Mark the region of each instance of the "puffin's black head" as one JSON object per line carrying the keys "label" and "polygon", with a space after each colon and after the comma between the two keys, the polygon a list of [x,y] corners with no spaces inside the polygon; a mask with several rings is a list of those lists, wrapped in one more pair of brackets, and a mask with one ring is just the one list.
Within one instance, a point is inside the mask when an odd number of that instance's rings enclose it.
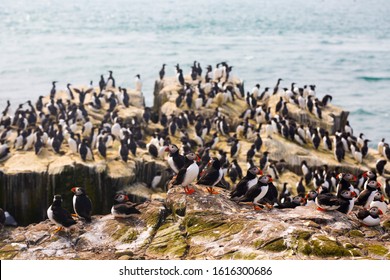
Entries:
{"label": "puffin's black head", "polygon": [[381,188],[381,184],[375,180],[369,180],[367,184],[367,188],[369,188],[373,190],[376,190]]}
{"label": "puffin's black head", "polygon": [[374,206],[372,207],[371,207],[369,211],[371,216],[375,217],[379,217],[378,216],[383,214],[383,213],[378,207]]}
{"label": "puffin's black head", "polygon": [[248,171],[249,172],[254,175],[261,175],[263,174],[261,170],[257,167],[255,166],[253,166],[249,168]]}
{"label": "puffin's black head", "polygon": [[57,202],[61,203],[62,202],[62,198],[61,195],[54,195],[54,197],[53,202]]}
{"label": "puffin's black head", "polygon": [[84,194],[86,194],[86,192],[84,188],[80,187],[73,187],[71,190],[76,196]]}
{"label": "puffin's black head", "polygon": [[342,191],[341,191],[340,195],[344,198],[348,199],[352,199],[358,195],[353,191],[348,190],[344,190]]}
{"label": "puffin's black head", "polygon": [[127,195],[122,193],[117,194],[114,198],[114,200],[120,203],[122,203],[128,201],[129,201],[129,199]]}

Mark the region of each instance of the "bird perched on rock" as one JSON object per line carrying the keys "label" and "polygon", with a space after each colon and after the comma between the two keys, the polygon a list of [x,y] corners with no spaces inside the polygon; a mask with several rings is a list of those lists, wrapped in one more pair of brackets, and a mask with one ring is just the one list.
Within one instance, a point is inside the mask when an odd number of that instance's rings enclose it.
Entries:
{"label": "bird perched on rock", "polygon": [[375,194],[380,190],[381,184],[378,182],[374,180],[369,180],[371,181],[368,181],[366,189],[363,190],[359,195],[355,203],[356,205],[360,205],[367,209],[368,209],[371,203],[374,199]]}
{"label": "bird perched on rock", "polygon": [[356,193],[354,191],[346,190],[341,190],[339,198],[340,206],[337,210],[337,211],[347,214],[351,213],[352,210],[354,206],[354,198],[356,197]]}
{"label": "bird perched on rock", "polygon": [[172,185],[180,185],[184,187],[185,193],[189,195],[193,193],[195,189],[190,189],[189,186],[198,176],[199,172],[199,167],[197,163],[197,162],[201,161],[200,160],[199,156],[194,153],[190,153],[185,156],[187,161],[183,168],[180,169],[177,176],[176,177],[173,182]]}
{"label": "bird perched on rock", "polygon": [[126,218],[130,217],[134,214],[138,214],[142,213],[135,207],[140,204],[130,202],[128,196],[125,194],[120,193],[115,196],[114,200],[115,200],[114,204],[111,209],[111,214],[116,218]]}
{"label": "bird perched on rock", "polygon": [[375,195],[373,200],[370,204],[370,208],[376,206],[374,207],[378,207],[381,210],[384,215],[387,211],[388,206],[386,201],[384,199],[384,194],[383,196],[382,192],[378,191]]}
{"label": "bird perched on rock", "polygon": [[211,194],[218,194],[218,192],[213,189],[214,186],[220,182],[223,176],[223,172],[221,166],[220,160],[218,158],[214,157],[209,161],[207,170],[204,171],[197,183],[200,184],[208,186],[206,187],[207,191]]}
{"label": "bird perched on rock", "polygon": [[269,187],[268,183],[272,181],[272,177],[268,175],[262,175],[258,180],[257,184],[251,187],[245,194],[245,195],[238,200],[238,203],[243,202],[251,202],[253,205],[255,210],[261,210],[262,208],[261,203],[260,205],[260,200],[264,198],[268,191]]}
{"label": "bird perched on rock", "polygon": [[252,187],[256,184],[258,180],[257,175],[262,175],[262,172],[258,167],[254,166],[250,168],[249,168],[246,175],[242,178],[231,193],[231,199],[238,197],[238,198],[242,196]]}
{"label": "bird perched on rock", "polygon": [[180,169],[184,167],[185,161],[184,156],[179,154],[179,149],[175,144],[171,144],[167,146],[165,151],[169,152],[168,161],[168,163],[172,170],[177,174],[178,174]]}
{"label": "bird perched on rock", "polygon": [[74,187],[70,190],[74,193],[73,200],[73,208],[76,215],[78,217],[84,218],[88,223],[91,222],[92,203],[90,199],[87,195],[85,189],[81,187]]}
{"label": "bird perched on rock", "polygon": [[71,215],[66,209],[62,208],[62,199],[61,195],[55,195],[53,201],[52,205],[47,209],[47,215],[50,221],[56,224],[59,227],[53,232],[56,233],[64,228],[68,228],[75,224],[76,224],[76,222],[72,217]]}
{"label": "bird perched on rock", "polygon": [[374,206],[375,207],[371,207],[368,211],[367,209],[360,209],[356,215],[360,222],[364,225],[369,227],[374,226],[380,225],[380,216],[378,216],[382,214],[382,212],[379,208]]}
{"label": "bird perched on rock", "polygon": [[278,204],[275,208],[283,209],[290,208],[295,208],[299,206],[301,206],[305,204],[305,198],[299,195],[298,195],[294,197],[293,197],[291,201],[287,201],[283,203]]}

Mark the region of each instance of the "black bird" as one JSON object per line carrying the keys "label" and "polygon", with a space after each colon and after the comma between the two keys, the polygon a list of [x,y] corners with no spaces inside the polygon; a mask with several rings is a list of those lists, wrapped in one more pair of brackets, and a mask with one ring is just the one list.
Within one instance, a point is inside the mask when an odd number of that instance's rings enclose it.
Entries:
{"label": "black bird", "polygon": [[381,159],[379,159],[376,163],[376,170],[378,174],[382,176],[384,172],[384,168],[387,163],[387,160]]}
{"label": "black bird", "polygon": [[85,219],[87,223],[91,222],[92,204],[91,200],[90,199],[87,195],[85,189],[81,187],[74,187],[70,190],[74,193],[73,200],[73,207],[74,211],[77,216]]}
{"label": "black bird", "polygon": [[52,205],[47,209],[47,215],[50,220],[58,226],[54,233],[55,233],[63,229],[64,227],[67,228],[75,224],[76,224],[76,222],[72,217],[71,215],[66,209],[62,208],[62,197],[59,195],[55,195],[53,201]]}
{"label": "black bird", "polygon": [[253,205],[255,210],[261,210],[260,203],[261,200],[267,195],[269,188],[269,183],[272,182],[272,177],[269,175],[262,175],[258,180],[257,184],[248,189],[244,196],[241,197],[238,201],[238,203],[243,202],[252,202]]}
{"label": "black bird", "polygon": [[182,71],[182,69],[179,69],[177,76],[177,79],[179,83],[183,88],[185,84],[185,82],[184,77]]}
{"label": "black bird", "polygon": [[340,207],[336,210],[345,214],[349,214],[352,210],[354,206],[354,198],[356,197],[356,193],[353,191],[347,190],[343,190],[340,194],[339,198],[340,206]]}
{"label": "black bird", "polygon": [[52,84],[52,88],[50,92],[50,99],[53,99],[55,97],[56,91],[56,85],[57,81],[53,81]]}
{"label": "black bird", "polygon": [[245,177],[242,178],[231,193],[231,198],[238,197],[238,198],[244,195],[252,186],[256,185],[258,180],[257,175],[262,175],[261,171],[258,167],[254,166],[250,168],[249,168]]}
{"label": "black bird", "polygon": [[99,85],[100,93],[105,89],[106,83],[102,74],[100,78]]}
{"label": "black bird", "polygon": [[128,160],[129,150],[126,142],[128,141],[126,139],[122,139],[124,140],[121,140],[121,144],[119,149],[119,153],[121,158],[124,162],[127,162]]}
{"label": "black bird", "polygon": [[98,141],[98,152],[102,158],[103,157],[105,159],[107,155],[107,149],[106,145],[104,141],[104,137],[100,137]]}
{"label": "black bird", "polygon": [[297,194],[300,195],[304,195],[306,192],[306,190],[303,184],[304,177],[301,177],[300,181],[298,182],[296,186]]}
{"label": "black bird", "polygon": [[163,79],[165,75],[165,68],[166,64],[163,64],[161,70],[160,69],[159,74],[160,80],[164,80]]}
{"label": "black bird", "polygon": [[39,96],[38,100],[37,101],[35,106],[37,111],[41,112],[43,108],[43,100],[42,102],[43,96]]}
{"label": "black bird", "polygon": [[260,169],[263,170],[264,170],[265,166],[266,167],[268,163],[268,154],[269,154],[266,150],[263,154],[263,156],[260,160]]}
{"label": "black bird", "polygon": [[207,191],[211,194],[217,194],[219,193],[214,190],[213,191],[213,187],[220,182],[223,176],[223,172],[221,168],[221,164],[218,158],[214,157],[209,161],[207,170],[204,171],[197,183],[200,184],[208,186],[206,187]]}
{"label": "black bird", "polygon": [[115,79],[114,79],[112,74],[114,73],[110,70],[109,72],[109,76],[107,80],[106,85],[110,83],[108,82],[111,82],[111,85],[114,89],[115,87]]}
{"label": "black bird", "polygon": [[128,196],[125,194],[117,194],[114,199],[115,200],[114,204],[111,209],[111,214],[116,218],[126,218],[130,217],[134,214],[140,214],[141,212],[135,207],[139,205],[139,203],[134,203],[130,202]]}
{"label": "black bird", "polygon": [[298,195],[294,197],[293,197],[291,201],[287,201],[283,203],[279,203],[275,208],[284,209],[288,209],[286,208],[292,209],[302,205],[305,201],[305,200],[302,196]]}

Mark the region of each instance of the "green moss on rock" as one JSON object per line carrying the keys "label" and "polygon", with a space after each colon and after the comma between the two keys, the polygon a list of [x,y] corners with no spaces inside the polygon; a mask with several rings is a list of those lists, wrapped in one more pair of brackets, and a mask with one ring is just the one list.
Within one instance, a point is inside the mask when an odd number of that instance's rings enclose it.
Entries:
{"label": "green moss on rock", "polygon": [[310,238],[313,234],[313,232],[306,231],[302,230],[297,230],[293,232],[292,235],[293,236],[297,239],[300,240],[309,240]]}
{"label": "green moss on rock", "polygon": [[231,252],[227,254],[223,255],[221,259],[226,260],[252,260],[256,259],[258,255],[255,253],[244,253],[237,251],[235,252]]}
{"label": "green moss on rock", "polygon": [[311,241],[310,243],[312,252],[310,253],[312,254],[319,257],[335,257],[350,256],[350,255],[349,251],[335,241],[329,239],[329,238],[322,236],[318,237],[320,238]]}
{"label": "green moss on rock", "polygon": [[355,248],[351,249],[349,251],[353,257],[359,257],[363,256],[363,254],[359,249]]}
{"label": "green moss on rock", "polygon": [[285,239],[279,239],[274,241],[270,243],[261,248],[264,250],[276,252],[281,252],[287,249],[288,248],[285,243],[284,240]]}
{"label": "green moss on rock", "polygon": [[363,237],[365,236],[363,232],[359,230],[351,230],[348,235],[351,237]]}
{"label": "green moss on rock", "polygon": [[389,249],[381,245],[377,244],[372,244],[374,245],[368,245],[366,248],[370,254],[376,255],[379,256],[385,256],[388,252],[389,254]]}

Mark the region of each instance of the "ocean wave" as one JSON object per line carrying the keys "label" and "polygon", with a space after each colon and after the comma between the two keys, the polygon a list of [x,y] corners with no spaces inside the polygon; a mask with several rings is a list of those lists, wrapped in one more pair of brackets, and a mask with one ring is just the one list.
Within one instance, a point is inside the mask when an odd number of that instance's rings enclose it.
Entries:
{"label": "ocean wave", "polygon": [[366,109],[360,108],[356,110],[351,112],[351,115],[360,115],[371,116],[376,115],[376,114],[369,111],[364,110]]}
{"label": "ocean wave", "polygon": [[357,79],[366,81],[370,82],[385,81],[390,81],[390,77],[383,77],[367,76],[361,76],[357,77]]}

